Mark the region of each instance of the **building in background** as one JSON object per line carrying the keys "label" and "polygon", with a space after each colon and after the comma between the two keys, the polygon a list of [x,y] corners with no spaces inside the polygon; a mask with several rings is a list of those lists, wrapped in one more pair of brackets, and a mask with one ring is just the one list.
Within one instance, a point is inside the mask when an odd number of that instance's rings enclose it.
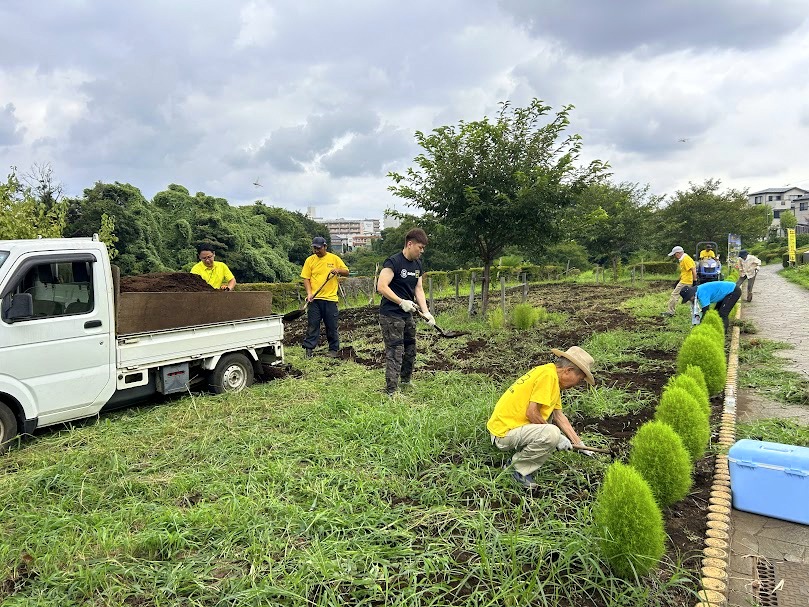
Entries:
{"label": "building in background", "polygon": [[307,217],[319,223],[326,225],[329,231],[332,250],[336,253],[344,253],[352,250],[357,247],[369,246],[373,240],[381,237],[380,219],[347,219],[343,218],[329,219],[316,217],[316,207],[307,207]]}
{"label": "building in background", "polygon": [[779,188],[769,188],[748,194],[748,199],[751,205],[768,205],[772,211],[772,221],[771,228],[780,229],[780,214],[784,211],[792,211],[797,219],[796,233],[804,233],[809,232],[809,191],[798,187],[783,187]]}

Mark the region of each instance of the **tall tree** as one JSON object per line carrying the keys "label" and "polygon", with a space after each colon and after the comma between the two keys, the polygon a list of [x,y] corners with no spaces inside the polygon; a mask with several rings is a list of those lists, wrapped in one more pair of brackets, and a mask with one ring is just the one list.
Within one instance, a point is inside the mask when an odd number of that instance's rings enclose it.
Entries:
{"label": "tall tree", "polygon": [[736,234],[741,236],[743,242],[757,240],[766,236],[770,221],[766,205],[751,206],[745,191],[731,189],[720,191],[721,181],[714,179],[708,179],[702,184],[690,183],[687,190],[676,192],[667,206],[658,212],[658,231],[661,236],[663,248],[669,249],[674,245],[681,245],[688,251],[694,250],[697,242],[712,241],[719,243],[726,243],[728,234]]}
{"label": "tall tree", "polygon": [[779,222],[781,229],[786,230],[786,229],[795,228],[797,225],[797,218],[794,212],[790,210],[785,210],[780,212],[779,218]]}
{"label": "tall tree", "polygon": [[629,183],[616,185],[609,183],[600,183],[589,187],[581,193],[571,214],[570,231],[587,250],[590,256],[600,263],[608,262],[612,265],[614,276],[617,280],[618,264],[633,252],[644,247],[651,232],[650,227],[659,200],[649,194],[649,188]]}
{"label": "tall tree", "polygon": [[487,119],[436,128],[428,135],[418,131],[415,138],[424,151],[414,159],[415,167],[409,168],[405,174],[389,173],[395,184],[388,188],[396,195],[407,200],[407,205],[421,208],[443,225],[459,252],[479,257],[484,268],[482,312],[486,313],[491,265],[508,245],[523,246],[536,251],[556,241],[559,236],[558,219],[562,210],[572,203],[577,193],[606,175],[607,164],[595,160],[583,168],[576,166],[582,144],[580,135],[565,135],[572,106],[566,106],[554,115],[550,115],[551,107],[535,98],[526,108],[512,108],[508,102],[503,102],[495,121]]}

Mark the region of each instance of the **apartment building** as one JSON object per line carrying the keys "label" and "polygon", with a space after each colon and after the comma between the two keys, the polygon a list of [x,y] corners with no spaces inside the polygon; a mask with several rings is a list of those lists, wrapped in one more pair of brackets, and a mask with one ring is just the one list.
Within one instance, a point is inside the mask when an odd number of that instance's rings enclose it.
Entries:
{"label": "apartment building", "polygon": [[786,210],[791,211],[796,215],[798,223],[798,232],[809,231],[809,190],[797,187],[784,187],[780,188],[769,188],[751,193],[747,196],[751,205],[766,205],[772,208],[773,222],[772,227],[779,227],[780,213]]}

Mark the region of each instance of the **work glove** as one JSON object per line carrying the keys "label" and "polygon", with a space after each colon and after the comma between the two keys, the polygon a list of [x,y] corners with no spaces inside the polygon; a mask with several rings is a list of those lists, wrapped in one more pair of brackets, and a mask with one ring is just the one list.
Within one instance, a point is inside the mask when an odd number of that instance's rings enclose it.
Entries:
{"label": "work glove", "polygon": [[587,450],[579,450],[578,453],[589,457],[595,457],[595,453],[591,451]]}
{"label": "work glove", "polygon": [[433,315],[428,311],[423,314],[424,321],[425,320],[429,326],[434,327],[436,323]]}
{"label": "work glove", "polygon": [[570,440],[563,434],[562,434],[556,446],[557,450],[564,451],[572,449],[572,444]]}
{"label": "work glove", "polygon": [[408,313],[412,313],[418,310],[418,306],[414,302],[410,300],[403,299],[399,304],[399,306],[404,312]]}

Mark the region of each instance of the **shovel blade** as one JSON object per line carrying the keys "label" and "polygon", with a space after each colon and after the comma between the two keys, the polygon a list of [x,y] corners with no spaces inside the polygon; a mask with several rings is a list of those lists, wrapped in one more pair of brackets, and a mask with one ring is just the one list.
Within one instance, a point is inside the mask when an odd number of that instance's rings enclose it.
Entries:
{"label": "shovel blade", "polygon": [[306,310],[305,309],[300,309],[289,312],[283,315],[283,321],[288,322],[293,321],[299,318],[304,314]]}

